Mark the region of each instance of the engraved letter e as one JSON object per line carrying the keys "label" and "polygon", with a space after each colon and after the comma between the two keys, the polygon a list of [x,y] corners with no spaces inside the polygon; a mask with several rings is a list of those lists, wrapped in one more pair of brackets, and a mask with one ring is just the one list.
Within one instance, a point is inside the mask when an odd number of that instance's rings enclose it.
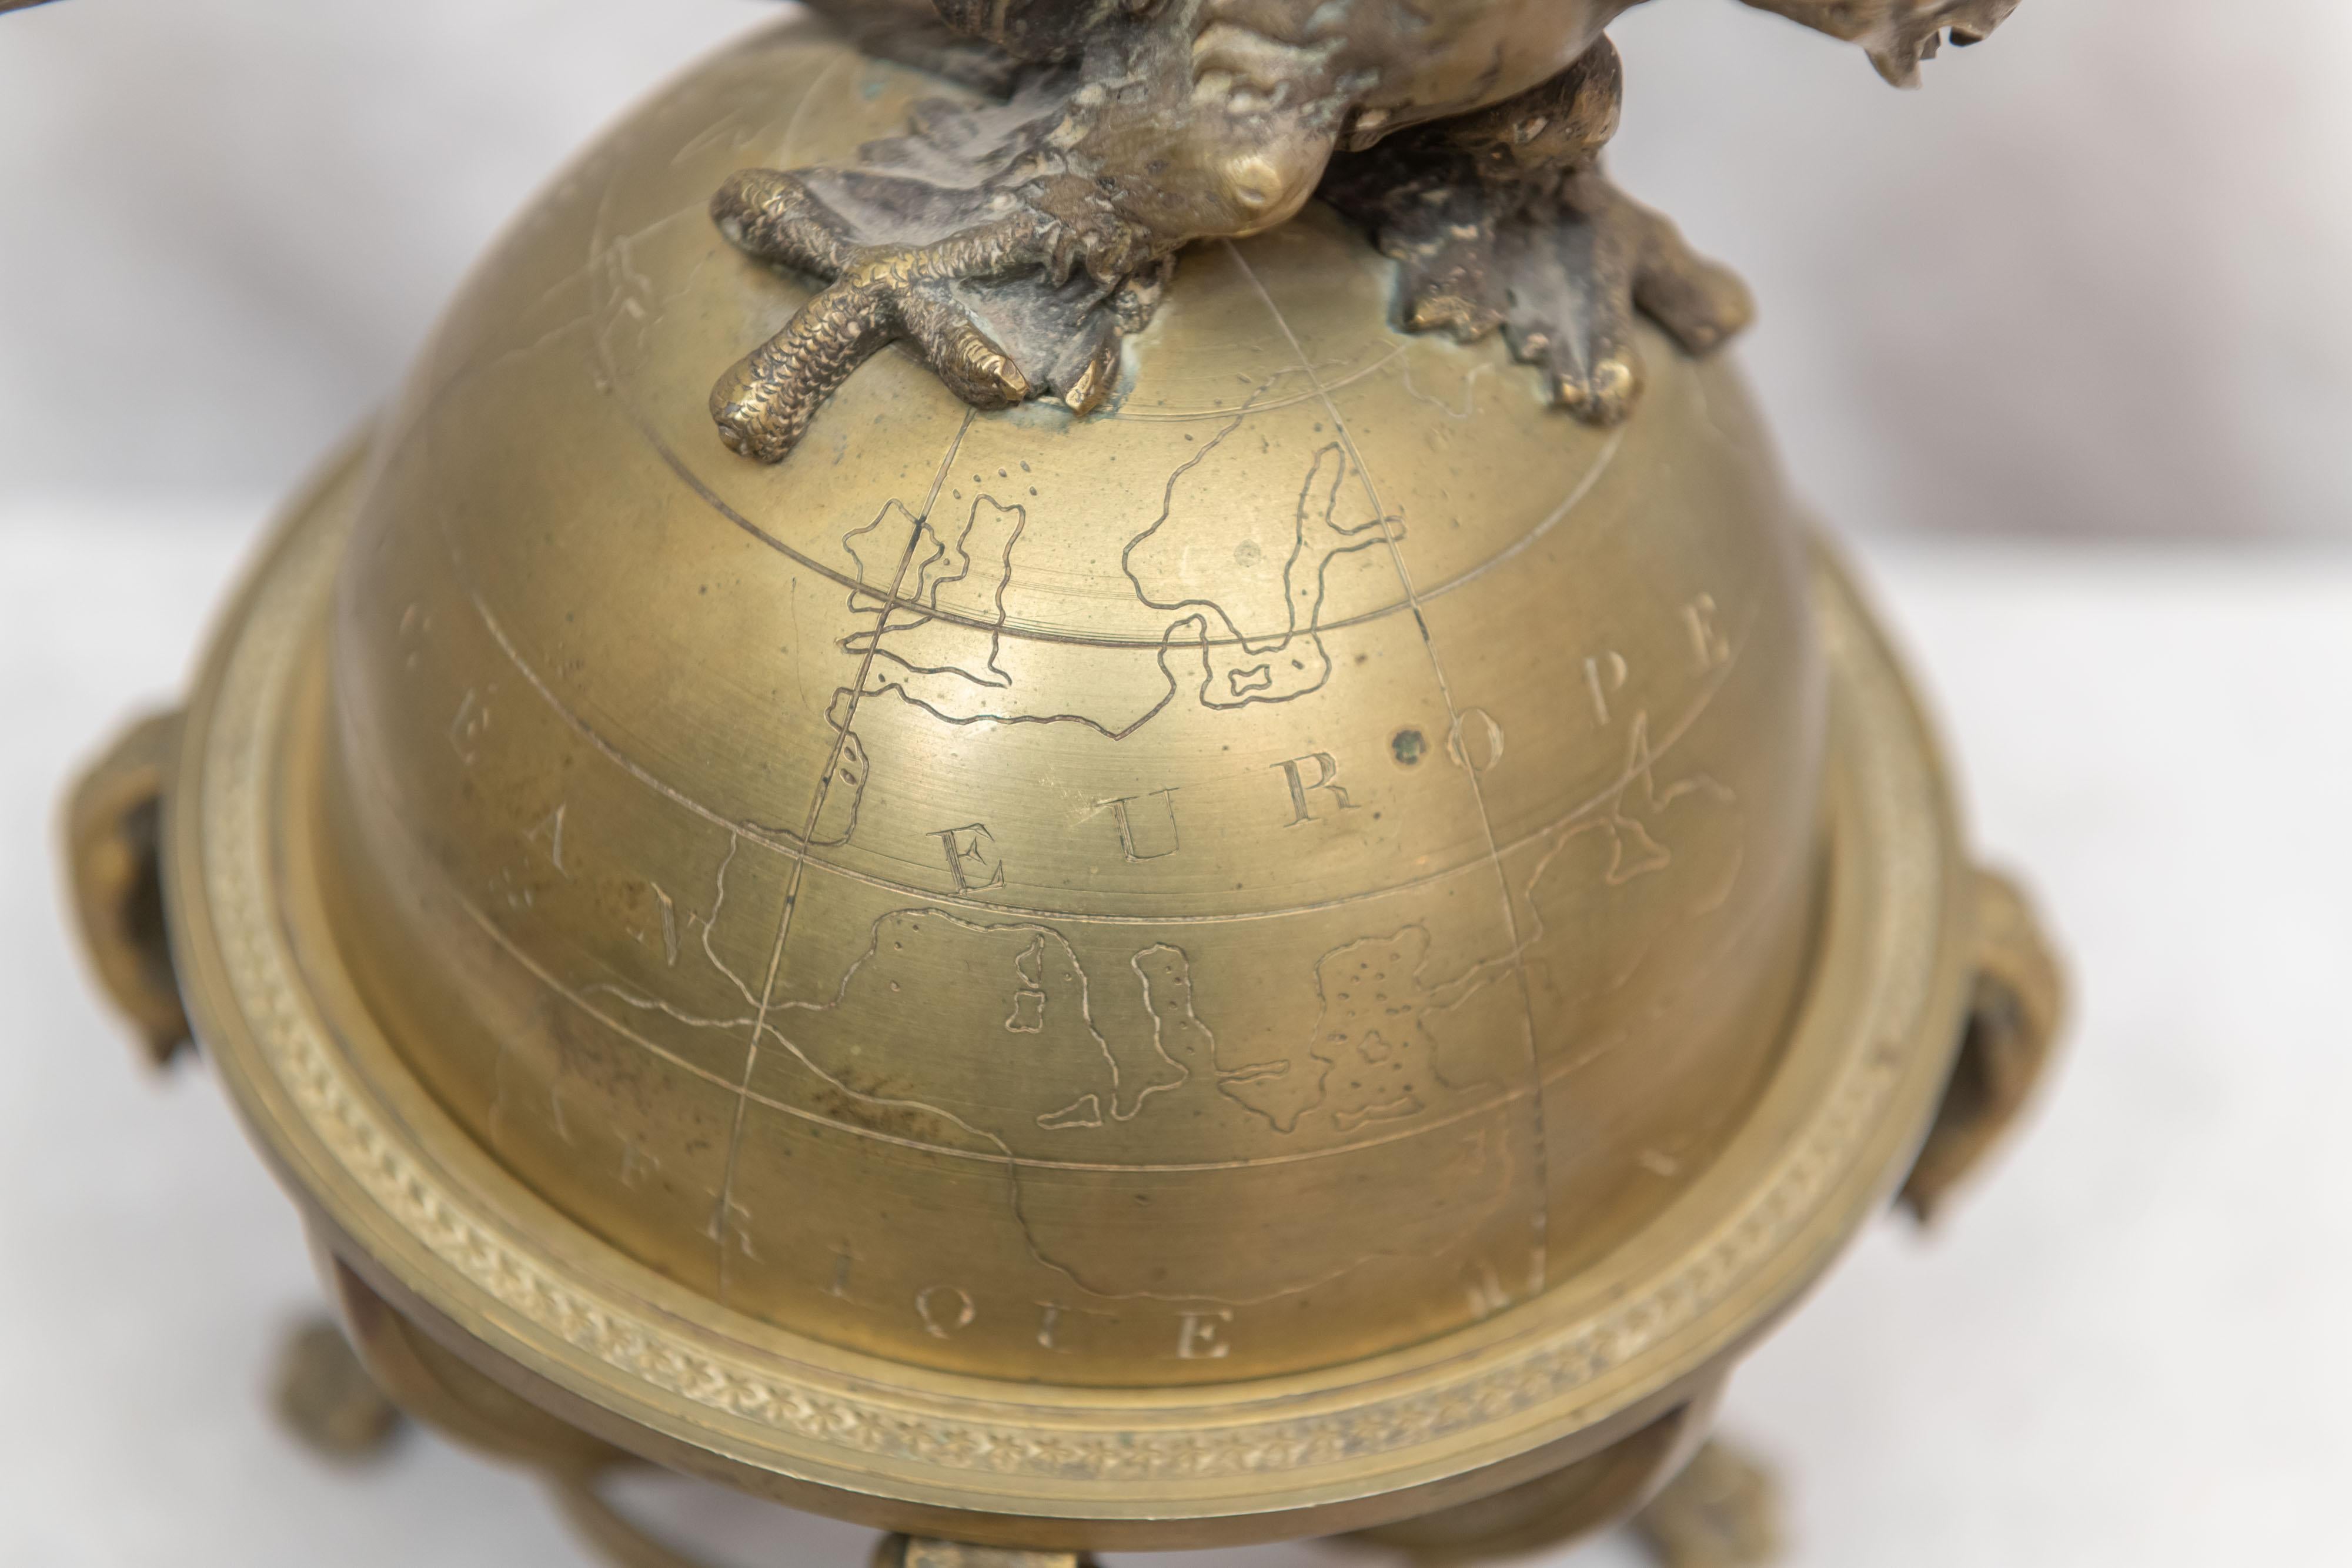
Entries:
{"label": "engraved letter e", "polygon": [[1234,1313],[1228,1309],[1218,1309],[1209,1312],[1186,1312],[1182,1314],[1177,1354],[1179,1359],[1222,1359],[1229,1354],[1231,1346],[1221,1335],[1221,1326],[1231,1322]]}

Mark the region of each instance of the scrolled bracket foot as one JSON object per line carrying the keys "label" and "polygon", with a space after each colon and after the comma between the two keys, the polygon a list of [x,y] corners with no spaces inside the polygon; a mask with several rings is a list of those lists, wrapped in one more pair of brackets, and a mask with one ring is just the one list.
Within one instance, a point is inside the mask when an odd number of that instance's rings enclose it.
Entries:
{"label": "scrolled bracket foot", "polygon": [[1968,1181],[2017,1122],[2051,1069],[2064,1017],[2065,986],[2058,960],[2031,905],[2016,884],[2002,875],[1979,869],[1976,873],[1976,976],[1961,1047],[1935,1123],[1900,1194],[1900,1201],[1922,1225],[1932,1222],[1954,1190]]}
{"label": "scrolled bracket foot", "polygon": [[870,1568],[1095,1568],[1093,1559],[1085,1553],[978,1546],[935,1539],[893,1534],[877,1543]]}
{"label": "scrolled bracket foot", "polygon": [[77,781],[63,822],[67,874],[84,946],[109,997],[139,1033],[148,1060],[158,1068],[167,1065],[192,1040],[166,934],[162,868],[165,790],[177,753],[183,715],[174,710],[151,716],[128,728]]}

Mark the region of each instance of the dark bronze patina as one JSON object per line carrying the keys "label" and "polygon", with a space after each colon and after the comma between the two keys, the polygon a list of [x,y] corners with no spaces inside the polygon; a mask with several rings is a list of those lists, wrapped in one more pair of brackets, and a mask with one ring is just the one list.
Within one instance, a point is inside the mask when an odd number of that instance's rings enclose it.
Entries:
{"label": "dark bronze patina", "polygon": [[[711,412],[730,448],[770,463],[791,452],[830,392],[885,342],[908,341],[961,398],[982,409],[1054,396],[1082,415],[1098,407],[1116,378],[1120,338],[1148,322],[1174,254],[1188,242],[1255,235],[1290,219],[1318,191],[1367,228],[1400,267],[1400,324],[1474,340],[1503,328],[1516,358],[1540,368],[1555,403],[1596,425],[1622,423],[1643,388],[1633,317],[1645,312],[1689,352],[1706,353],[1748,324],[1753,306],[1737,277],[1690,251],[1670,222],[1627,198],[1604,174],[1600,155],[1618,128],[1622,72],[1604,28],[1640,0],[814,0],[871,50],[961,81],[987,97],[920,105],[908,134],[868,144],[852,166],[742,172],[718,193],[712,213],[727,235],[754,256],[830,281],[788,326],[731,369],[712,391]],[[1945,36],[1973,44],[2005,19],[2018,0],[1745,0],[1864,48],[1888,80],[1908,86]]]}

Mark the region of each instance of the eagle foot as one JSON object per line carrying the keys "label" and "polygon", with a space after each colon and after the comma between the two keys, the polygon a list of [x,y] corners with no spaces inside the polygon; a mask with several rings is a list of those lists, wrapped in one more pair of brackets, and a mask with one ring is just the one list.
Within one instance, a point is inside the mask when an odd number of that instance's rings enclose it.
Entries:
{"label": "eagle foot", "polygon": [[1401,266],[1399,323],[1410,332],[1444,331],[1466,343],[1502,330],[1515,358],[1541,370],[1552,402],[1586,423],[1609,427],[1631,415],[1645,377],[1633,333],[1635,311],[1645,313],[1692,355],[1706,355],[1753,319],[1752,298],[1737,275],[1693,252],[1670,221],[1628,198],[1594,168],[1570,174],[1555,192],[1530,199],[1526,193],[1465,180],[1431,200],[1392,204],[1379,228],[1381,248]]}
{"label": "eagle foot", "polygon": [[1522,214],[1501,224],[1496,246],[1507,292],[1503,329],[1515,358],[1541,369],[1553,402],[1586,423],[1610,427],[1630,416],[1643,384],[1644,371],[1633,334],[1638,308],[1693,356],[1706,356],[1753,320],[1753,298],[1735,273],[1694,253],[1669,219],[1627,198],[1595,170],[1570,182],[1556,214]]}
{"label": "eagle foot", "polygon": [[754,258],[827,280],[780,331],[730,369],[714,386],[709,408],[726,445],[766,464],[781,461],[799,444],[819,408],[861,363],[887,343],[905,342],[967,403],[991,410],[1052,394],[1080,416],[1098,408],[1116,382],[1122,334],[1143,324],[1156,298],[1158,276],[1148,264],[1125,269],[1120,235],[1056,215],[1044,203],[1003,195],[995,214],[927,244],[866,243],[849,215],[871,208],[872,198],[830,201],[800,174],[756,168],[738,173],[713,198],[713,215],[725,236]]}
{"label": "eagle foot", "polygon": [[1693,253],[1670,221],[1625,196],[1602,172],[1600,154],[1617,129],[1623,78],[1616,52],[1603,38],[1563,73],[1528,92],[1473,114],[1413,130],[1336,161],[1322,187],[1326,197],[1372,232],[1379,245],[1402,268],[1398,318],[1407,331],[1446,331],[1465,343],[1502,329],[1516,358],[1541,369],[1553,402],[1590,423],[1612,426],[1630,415],[1643,386],[1643,367],[1633,339],[1635,312],[1645,312],[1689,352],[1705,355],[1742,329],[1754,314],[1749,292],[1733,274]]}

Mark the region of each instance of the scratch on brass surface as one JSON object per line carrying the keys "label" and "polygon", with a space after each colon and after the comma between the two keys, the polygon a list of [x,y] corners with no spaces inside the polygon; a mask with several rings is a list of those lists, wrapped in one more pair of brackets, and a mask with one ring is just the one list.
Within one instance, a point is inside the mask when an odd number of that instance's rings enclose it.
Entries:
{"label": "scratch on brass surface", "polygon": [[[1435,408],[1446,417],[1459,423],[1467,423],[1475,417],[1475,392],[1477,381],[1495,368],[1489,363],[1481,363],[1473,367],[1464,377],[1462,385],[1463,407],[1457,411],[1441,396],[1421,391],[1414,383],[1410,355],[1402,344],[1390,358],[1403,361],[1401,369],[1402,389],[1415,400]],[[1331,390],[1338,390],[1336,382]]]}

